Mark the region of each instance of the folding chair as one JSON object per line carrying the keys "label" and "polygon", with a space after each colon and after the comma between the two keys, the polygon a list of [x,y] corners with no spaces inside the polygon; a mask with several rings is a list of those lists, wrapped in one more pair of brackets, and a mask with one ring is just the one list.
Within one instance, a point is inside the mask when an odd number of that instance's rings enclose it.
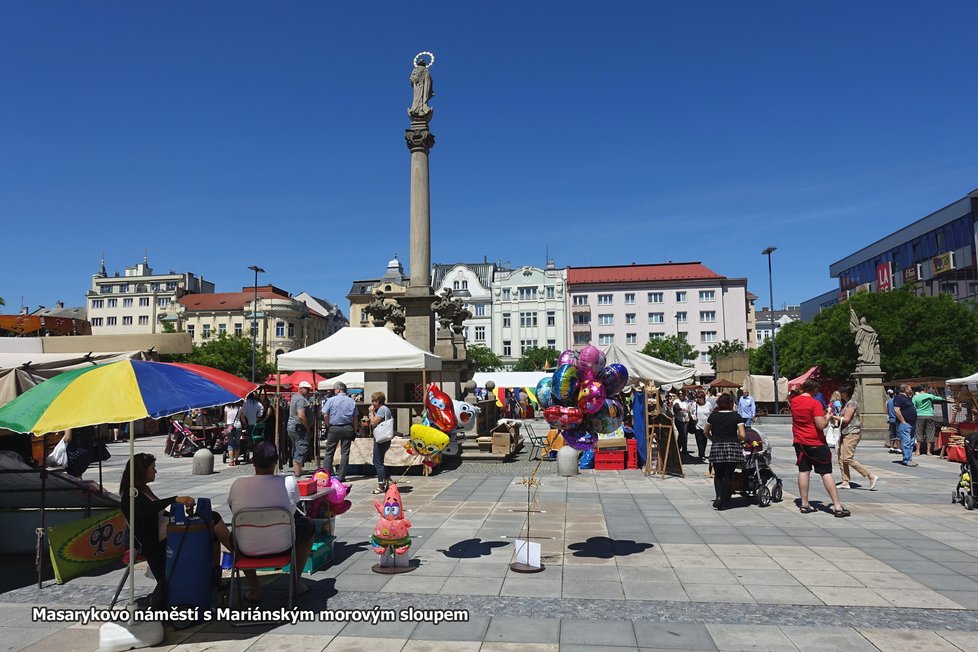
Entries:
{"label": "folding chair", "polygon": [[[545,451],[549,454],[550,446],[546,439],[546,435],[538,435],[534,430],[531,423],[527,421],[522,421],[522,428],[531,445],[529,453],[529,460],[540,459]],[[536,458],[533,456],[536,451]]]}
{"label": "folding chair", "polygon": [[[301,569],[297,569],[295,550],[295,527],[292,513],[282,507],[244,509],[234,514],[232,521],[232,541],[233,545],[231,575],[230,599],[232,607],[241,600],[240,570],[269,568],[280,569],[289,564],[288,608],[292,609],[294,586]],[[292,544],[288,550],[274,554],[255,556],[247,555],[240,550],[238,542],[240,535],[252,528],[256,529],[289,526]]]}

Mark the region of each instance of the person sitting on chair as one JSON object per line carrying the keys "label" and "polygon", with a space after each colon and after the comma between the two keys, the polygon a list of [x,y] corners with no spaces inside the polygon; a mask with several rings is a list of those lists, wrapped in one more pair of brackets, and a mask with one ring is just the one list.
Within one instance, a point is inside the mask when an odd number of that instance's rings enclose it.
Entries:
{"label": "person sitting on chair", "polygon": [[[294,496],[288,491],[285,477],[275,474],[278,455],[276,447],[268,442],[259,442],[251,453],[256,475],[239,478],[232,484],[228,497],[228,503],[233,515],[245,509],[282,508],[294,514],[295,536],[294,542],[288,526],[276,526],[261,528],[251,528],[246,531],[233,532],[234,542],[241,552],[249,556],[258,556],[279,554],[295,546],[296,569],[303,569],[312,549],[314,530],[312,522],[296,510],[297,504]],[[255,571],[247,568],[244,572],[250,586],[244,598],[253,604],[261,601],[261,588]],[[295,576],[294,594],[298,596],[308,591],[309,587],[300,582],[298,572]]]}

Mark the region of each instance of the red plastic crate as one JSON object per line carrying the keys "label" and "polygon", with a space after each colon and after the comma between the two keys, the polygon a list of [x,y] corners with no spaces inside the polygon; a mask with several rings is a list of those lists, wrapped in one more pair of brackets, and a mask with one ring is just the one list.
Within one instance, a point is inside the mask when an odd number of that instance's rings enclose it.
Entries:
{"label": "red plastic crate", "polygon": [[627,439],[627,448],[626,469],[638,469],[637,446],[637,440],[633,439]]}
{"label": "red plastic crate", "polygon": [[594,470],[625,470],[625,463],[626,451],[620,450],[595,450]]}
{"label": "red plastic crate", "polygon": [[[955,462],[963,464],[967,462],[967,458],[965,452],[964,446],[947,446],[947,457],[948,461]],[[597,461],[595,467],[597,469]]]}

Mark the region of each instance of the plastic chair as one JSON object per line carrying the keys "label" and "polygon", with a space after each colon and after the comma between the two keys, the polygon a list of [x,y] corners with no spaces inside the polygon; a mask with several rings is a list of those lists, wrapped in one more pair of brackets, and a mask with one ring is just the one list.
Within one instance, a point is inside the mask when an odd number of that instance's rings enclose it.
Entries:
{"label": "plastic chair", "polygon": [[[124,573],[117,587],[109,609],[112,609],[118,600],[122,590],[129,576],[129,568],[130,550],[127,549],[124,553],[122,558],[122,562],[124,565]],[[143,556],[137,552],[136,563],[145,560]]]}
{"label": "plastic chair", "polygon": [[[234,514],[232,521],[232,541],[233,545],[232,556],[230,598],[232,607],[241,599],[240,578],[239,571],[249,569],[254,570],[268,568],[281,569],[289,565],[288,609],[292,609],[294,588],[298,572],[295,554],[295,527],[292,513],[282,507],[244,509]],[[283,527],[289,527],[293,544],[288,550],[275,554],[255,556],[247,555],[240,550],[238,543],[239,535],[251,528]]]}
{"label": "plastic chair", "polygon": [[265,428],[266,424],[263,422],[259,422],[251,426],[250,440],[252,448],[264,440],[265,434]]}

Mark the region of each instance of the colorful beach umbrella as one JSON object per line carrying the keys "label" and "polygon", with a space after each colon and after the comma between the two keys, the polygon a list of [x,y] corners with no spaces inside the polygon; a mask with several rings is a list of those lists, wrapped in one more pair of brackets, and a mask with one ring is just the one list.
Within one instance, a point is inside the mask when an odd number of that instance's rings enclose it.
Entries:
{"label": "colorful beach umbrella", "polygon": [[32,388],[0,409],[0,427],[17,432],[31,432],[38,434],[105,423],[129,422],[146,418],[161,418],[193,409],[219,406],[239,401],[259,387],[230,374],[200,365],[124,360],[118,362],[84,368],[63,373]]}

